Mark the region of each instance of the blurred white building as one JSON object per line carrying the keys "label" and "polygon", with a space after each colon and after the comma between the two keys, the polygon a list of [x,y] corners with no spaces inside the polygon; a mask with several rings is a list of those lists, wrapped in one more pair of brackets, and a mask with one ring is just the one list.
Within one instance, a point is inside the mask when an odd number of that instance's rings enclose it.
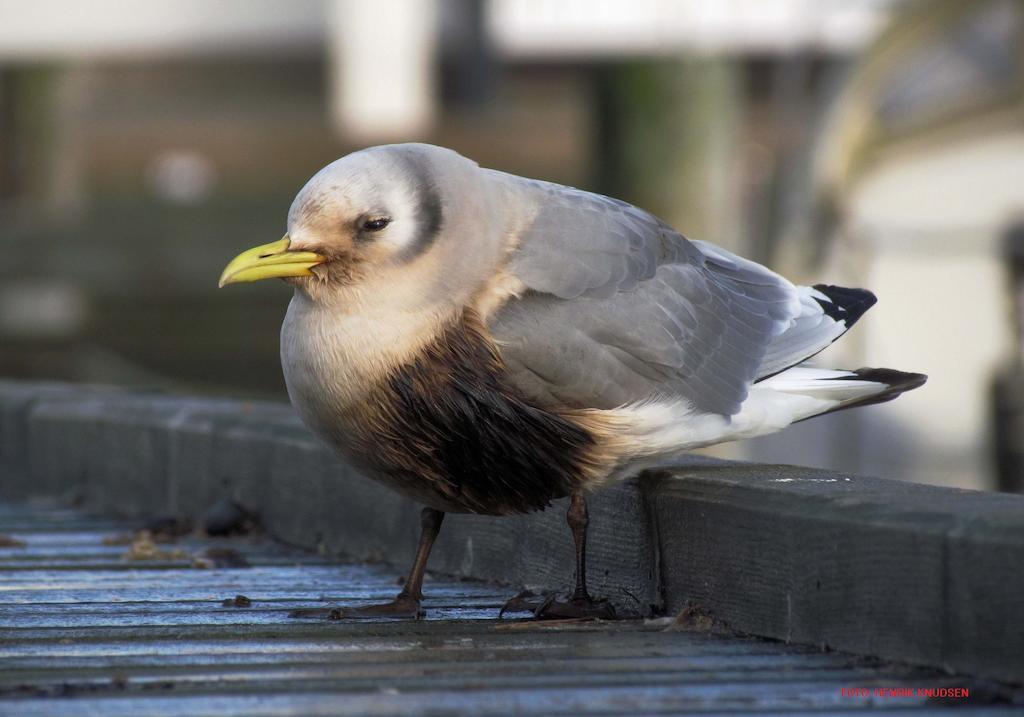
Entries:
{"label": "blurred white building", "polygon": [[783,53],[809,49],[847,54],[861,47],[879,31],[896,0],[636,0],[485,0],[480,9],[475,0],[226,0],[213,3],[196,0],[154,0],[130,6],[116,0],[84,0],[70,4],[61,0],[0,0],[0,62],[129,57],[133,58],[263,52],[276,53],[330,52],[333,65],[330,106],[341,130],[369,142],[397,136],[422,135],[436,117],[436,60],[439,43],[465,30],[466,22],[476,23],[502,61],[571,61],[693,53]]}
{"label": "blurred white building", "polygon": [[[870,51],[848,83],[823,134],[817,165],[817,185],[828,220],[821,235],[794,237],[789,249],[789,270],[800,274],[802,257],[825,256],[829,281],[870,287],[881,302],[828,357],[829,363],[882,366],[927,373],[931,378],[924,388],[886,405],[796,427],[773,445],[763,441],[753,446],[751,455],[830,464],[852,471],[962,487],[993,488],[993,383],[998,370],[1010,361],[1017,344],[1010,306],[1006,256],[1001,239],[1024,214],[1024,5],[1014,0],[975,0],[921,5],[894,24]],[[803,262],[804,278],[812,278],[809,262]]]}

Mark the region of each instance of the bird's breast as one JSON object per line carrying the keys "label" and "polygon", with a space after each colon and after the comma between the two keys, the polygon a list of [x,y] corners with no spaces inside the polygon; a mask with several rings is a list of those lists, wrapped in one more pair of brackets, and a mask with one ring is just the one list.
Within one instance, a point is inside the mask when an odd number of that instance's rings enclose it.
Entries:
{"label": "bird's breast", "polygon": [[584,426],[556,412],[531,405],[506,384],[501,359],[473,311],[464,313],[398,356],[395,351],[399,338],[395,326],[366,319],[322,321],[304,314],[290,311],[282,331],[282,360],[290,397],[300,415],[310,428],[364,472],[417,499],[441,510],[501,514],[536,510],[579,487],[592,463],[596,439]]}
{"label": "bird's breast", "polygon": [[282,368],[290,399],[304,422],[324,439],[337,443],[348,430],[352,421],[359,420],[375,387],[379,386],[396,367],[409,360],[429,338],[436,319],[431,316],[400,312],[378,313],[340,313],[315,305],[297,293],[288,310],[281,331],[281,352]]}

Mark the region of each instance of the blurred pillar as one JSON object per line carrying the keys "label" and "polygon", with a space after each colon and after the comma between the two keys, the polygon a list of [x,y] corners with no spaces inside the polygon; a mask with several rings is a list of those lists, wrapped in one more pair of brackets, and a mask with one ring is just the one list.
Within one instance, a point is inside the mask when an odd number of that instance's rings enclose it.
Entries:
{"label": "blurred pillar", "polygon": [[731,58],[717,57],[643,62],[606,66],[596,70],[596,145],[594,149],[597,191],[627,200],[653,212],[689,236],[711,240],[734,251],[746,253],[747,247],[741,246],[741,218],[738,210],[737,141],[743,104],[737,61]]}
{"label": "blurred pillar", "polygon": [[0,204],[13,199],[17,192],[18,183],[14,149],[16,145],[14,104],[15,100],[15,81],[14,70],[4,67],[0,67]]}
{"label": "blurred pillar", "polygon": [[435,116],[435,85],[438,24],[437,0],[332,0],[329,6],[330,110],[335,126],[349,141],[366,142],[415,138],[428,133]]}
{"label": "blurred pillar", "polygon": [[31,202],[48,204],[52,209],[63,211],[78,207],[82,195],[77,159],[80,148],[73,131],[80,113],[81,93],[77,92],[74,71],[42,66],[38,67],[12,67],[0,69],[0,200],[10,204]]}
{"label": "blurred pillar", "polygon": [[1004,238],[1004,246],[1010,278],[1010,291],[1014,332],[1014,349],[1012,358],[998,373],[992,385],[992,415],[997,489],[1002,491],[1024,493],[1024,220],[1010,227]]}
{"label": "blurred pillar", "polygon": [[804,213],[809,202],[808,177],[812,132],[816,129],[823,104],[812,78],[816,58],[809,52],[795,52],[771,63],[768,97],[771,131],[774,140],[768,148],[764,186],[755,201],[748,229],[751,253],[748,258],[773,266],[785,231]]}
{"label": "blurred pillar", "polygon": [[441,46],[439,50],[441,65],[441,88],[445,102],[465,106],[482,106],[492,98],[498,65],[485,22],[486,4],[477,0],[444,0],[440,6],[440,28]]}
{"label": "blurred pillar", "polygon": [[83,158],[86,140],[82,136],[84,117],[93,92],[93,73],[89,68],[80,64],[65,67],[55,76],[52,90],[53,124],[49,145],[50,166],[49,189],[50,200],[55,207],[64,212],[82,211],[87,198],[87,191]]}

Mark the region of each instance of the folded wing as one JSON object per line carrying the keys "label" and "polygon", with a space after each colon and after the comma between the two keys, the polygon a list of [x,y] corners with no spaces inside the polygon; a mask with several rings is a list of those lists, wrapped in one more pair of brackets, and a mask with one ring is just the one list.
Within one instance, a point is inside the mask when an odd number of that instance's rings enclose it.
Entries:
{"label": "folded wing", "polygon": [[778,340],[806,310],[799,289],[768,269],[703,242],[690,241],[647,212],[620,201],[551,184],[534,183],[542,205],[534,222],[522,235],[508,267],[529,289],[520,299],[509,302],[489,320],[515,384],[536,400],[576,407],[609,408],[654,397],[685,399],[698,411],[730,415],[738,412],[774,341],[774,362],[789,360]]}

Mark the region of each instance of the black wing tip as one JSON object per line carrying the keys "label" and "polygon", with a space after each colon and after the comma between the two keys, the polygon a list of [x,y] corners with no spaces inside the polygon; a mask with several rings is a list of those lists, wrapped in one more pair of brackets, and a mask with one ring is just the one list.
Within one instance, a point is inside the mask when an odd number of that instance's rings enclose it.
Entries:
{"label": "black wing tip", "polygon": [[886,385],[901,392],[915,389],[925,384],[928,378],[925,374],[906,372],[885,368],[869,368],[865,367],[852,371],[853,376],[845,377],[849,380],[865,380]]}
{"label": "black wing tip", "polygon": [[877,297],[871,292],[864,289],[840,287],[832,285],[816,284],[812,288],[827,297],[828,302],[814,297],[826,315],[849,328],[869,309],[877,302]]}
{"label": "black wing tip", "polygon": [[887,402],[894,399],[903,393],[920,387],[926,383],[928,377],[923,374],[907,372],[884,368],[864,368],[852,371],[850,376],[838,380],[864,380],[883,385],[887,388],[876,394],[847,407],[870,405]]}

